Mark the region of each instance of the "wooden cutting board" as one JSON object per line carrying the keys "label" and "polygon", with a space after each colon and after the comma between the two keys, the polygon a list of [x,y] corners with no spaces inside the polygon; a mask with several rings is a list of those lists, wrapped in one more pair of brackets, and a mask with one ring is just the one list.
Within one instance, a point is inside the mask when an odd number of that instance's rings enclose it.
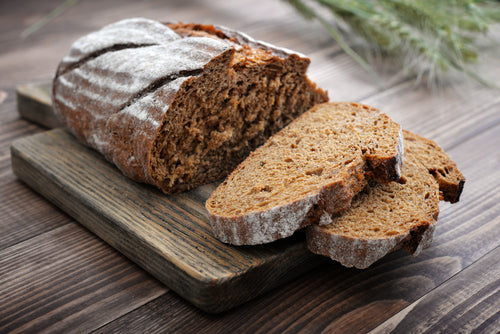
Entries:
{"label": "wooden cutting board", "polygon": [[[11,147],[12,167],[17,177],[59,207],[110,245],[139,265],[180,295],[201,309],[213,313],[224,311],[251,299],[312,269],[325,260],[308,252],[305,246],[304,235],[300,232],[293,237],[266,245],[237,247],[223,244],[213,237],[204,203],[216,186],[212,183],[177,195],[166,195],[150,186],[134,182],[125,177],[95,151],[84,146],[63,129],[56,129],[14,141]],[[19,111],[23,117],[49,127],[57,124],[51,109],[49,84],[35,84],[18,87]]]}

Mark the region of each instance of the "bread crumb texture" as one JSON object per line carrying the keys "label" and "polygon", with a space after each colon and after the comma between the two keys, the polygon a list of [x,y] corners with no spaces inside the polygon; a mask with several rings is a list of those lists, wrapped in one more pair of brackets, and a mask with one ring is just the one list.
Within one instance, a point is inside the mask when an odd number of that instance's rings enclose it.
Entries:
{"label": "bread crumb texture", "polygon": [[[443,183],[448,191],[448,198],[458,201],[465,180],[452,160],[432,141],[409,132],[405,130],[405,155],[401,183],[383,184],[375,182],[370,184],[354,198],[351,207],[340,214],[322,217],[323,225],[312,226],[307,229],[307,239],[308,247],[312,252],[327,256],[349,267],[366,268],[393,250],[404,248],[412,254],[417,255],[432,243],[432,238],[439,212],[439,202]],[[433,170],[454,170],[449,176],[446,181],[440,182]],[[462,176],[457,181],[457,174]],[[441,179],[446,179],[442,174]]]}
{"label": "bread crumb texture", "polygon": [[373,176],[384,182],[399,178],[402,157],[401,132],[400,126],[375,108],[355,103],[327,103],[314,107],[271,138],[261,147],[254,151],[214,192],[205,204],[211,216],[211,223],[215,233],[222,241],[238,244],[251,244],[267,242],[291,235],[294,231],[317,221],[323,212],[333,214],[349,207],[351,200],[366,184]]}
{"label": "bread crumb texture", "polygon": [[100,152],[126,175],[136,180],[153,184],[167,193],[185,190],[223,178],[254,149],[298,116],[314,105],[328,100],[327,94],[308,79],[306,73],[310,60],[295,52],[257,41],[246,35],[226,28],[195,24],[164,24],[149,19],[135,18],[121,21],[107,26],[76,41],[59,66],[53,86],[54,110],[70,130],[82,141]]}

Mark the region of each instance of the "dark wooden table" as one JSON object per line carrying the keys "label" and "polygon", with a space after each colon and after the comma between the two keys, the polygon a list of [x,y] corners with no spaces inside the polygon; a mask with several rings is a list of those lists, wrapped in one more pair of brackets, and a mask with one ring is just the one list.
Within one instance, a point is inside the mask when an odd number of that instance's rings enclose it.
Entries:
{"label": "dark wooden table", "polygon": [[[462,82],[434,91],[415,85],[412,80],[388,68],[383,76],[385,87],[380,89],[358,65],[342,52],[318,25],[305,22],[282,1],[195,1],[116,1],[106,0],[80,1],[62,15],[26,38],[20,36],[24,30],[60,4],[62,0],[38,1],[0,1],[0,275],[0,332],[130,332],[134,333],[171,332],[348,332],[476,332],[494,333],[500,330],[500,92],[468,81]],[[239,307],[218,315],[207,314],[192,306],[17,179],[11,169],[9,146],[14,139],[47,130],[20,118],[17,110],[15,90],[18,84],[50,80],[60,59],[75,39],[110,22],[134,16],[173,21],[216,23],[241,30],[253,36],[309,55],[313,61],[308,74],[322,87],[328,90],[332,100],[353,100],[373,105],[383,110],[406,128],[437,141],[457,163],[467,178],[462,200],[456,205],[442,204],[434,244],[414,259],[402,250],[393,253],[366,270],[349,269],[332,262]],[[500,85],[500,53],[497,48],[487,53],[476,71]]]}

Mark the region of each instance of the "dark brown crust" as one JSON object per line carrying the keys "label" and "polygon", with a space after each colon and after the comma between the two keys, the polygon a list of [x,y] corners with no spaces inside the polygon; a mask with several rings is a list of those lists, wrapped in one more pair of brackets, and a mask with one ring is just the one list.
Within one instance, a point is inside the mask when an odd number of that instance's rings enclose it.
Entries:
{"label": "dark brown crust", "polygon": [[[349,267],[353,266],[362,269],[367,267],[390,252],[402,248],[413,255],[417,255],[431,244],[436,222],[439,214],[438,197],[430,197],[427,201],[431,200],[436,202],[430,203],[426,218],[412,223],[414,227],[409,230],[407,235],[402,234],[381,239],[355,238],[333,233],[320,226],[309,226],[306,231],[308,248],[314,253],[330,257]],[[434,187],[438,189],[441,194],[439,197],[453,203],[458,200],[464,184],[464,178],[454,163],[435,142],[428,139],[404,130],[405,146],[405,155],[411,155],[420,162],[421,168],[428,171],[434,177],[435,183]],[[448,171],[447,176],[435,171],[435,170]]]}
{"label": "dark brown crust", "polygon": [[[253,245],[266,243],[290,236],[298,230],[317,222],[324,212],[336,213],[349,207],[353,197],[365,186],[367,182],[364,176],[364,162],[355,160],[343,173],[345,174],[341,181],[333,183],[320,189],[316,195],[303,198],[291,203],[265,211],[254,212],[244,216],[222,217],[210,214],[210,223],[216,237],[224,242],[236,245]],[[245,164],[241,164],[233,173],[237,173],[239,169],[243,168]],[[284,224],[288,224],[286,228],[282,228]]]}
{"label": "dark brown crust", "polygon": [[457,186],[456,183],[450,185],[449,182],[443,182],[440,180],[438,180],[439,185],[443,195],[443,200],[447,201],[451,203],[455,203],[459,201],[465,184],[465,178],[460,178]]}
{"label": "dark brown crust", "polygon": [[[271,44],[256,40],[245,34],[238,31],[221,26],[216,26],[216,29],[221,32],[227,37],[234,41],[235,40],[242,45],[247,45],[253,48],[258,48],[263,49],[269,51],[275,55],[282,58],[287,57],[293,54],[301,58],[305,58],[306,56],[290,50],[283,48],[278,48]],[[307,67],[307,63],[302,69],[305,74]]]}
{"label": "dark brown crust", "polygon": [[[430,222],[424,222],[415,228],[410,230],[410,234],[407,239],[402,242],[399,246],[407,251],[413,255],[418,252],[419,248],[421,248],[423,243],[431,243],[425,239],[424,241],[427,230],[428,232],[432,227],[436,221],[432,221]],[[437,216],[436,219],[437,221]]]}
{"label": "dark brown crust", "polygon": [[[398,144],[394,149],[394,153],[389,156],[383,157],[379,155],[373,155],[369,152],[365,152],[365,156],[367,163],[366,174],[368,179],[374,179],[382,183],[388,183],[394,181],[399,181],[401,177],[401,170],[404,156],[403,133],[401,128],[397,138],[393,138]],[[377,109],[367,105],[351,102],[351,106],[358,107],[368,110],[374,110],[379,112]],[[382,114],[382,117],[386,119],[389,123],[393,121],[386,115]]]}
{"label": "dark brown crust", "polygon": [[311,222],[317,222],[322,214],[326,212],[331,215],[347,209],[351,204],[353,197],[365,187],[367,183],[366,169],[363,162],[353,162],[349,169],[345,170],[345,175],[342,181],[333,184],[323,188],[320,194],[318,204],[321,209],[321,213]]}
{"label": "dark brown crust", "polygon": [[[251,154],[219,187],[205,203],[210,216],[210,223],[216,237],[223,242],[238,245],[255,245],[269,242],[292,235],[296,230],[313,224],[317,224],[321,216],[326,213],[331,215],[348,208],[354,196],[362,190],[374,175],[370,162],[377,164],[379,180],[387,182],[393,178],[399,181],[403,152],[400,144],[402,138],[394,138],[394,150],[390,150],[394,157],[388,158],[375,154],[370,155],[361,153],[342,170],[337,175],[340,181],[328,184],[319,189],[315,193],[304,198],[300,198],[291,203],[287,203],[263,210],[256,210],[242,215],[230,216],[217,214],[211,201],[215,203],[214,196],[238,175],[239,171],[245,169],[245,163],[253,157],[255,153]],[[292,126],[298,126],[308,115],[313,113],[320,108],[330,108],[334,109],[338,106],[347,106],[354,109],[360,108],[378,113],[396,126],[399,131],[399,136],[403,136],[400,127],[386,116],[374,108],[356,103],[348,102],[317,105],[295,120]],[[384,167],[390,170],[389,172],[381,172]],[[267,148],[264,144],[259,150]],[[268,142],[273,140],[273,136]]]}
{"label": "dark brown crust", "polygon": [[458,168],[456,164],[444,151],[438,144],[431,140],[406,130],[404,130],[405,139],[411,141],[419,141],[426,145],[426,149],[434,151],[434,156],[427,155],[430,159],[425,159],[426,155],[421,153],[423,158],[422,162],[437,181],[439,185],[442,200],[452,203],[458,202],[464,187],[465,182],[465,178]]}
{"label": "dark brown crust", "polygon": [[385,159],[377,161],[379,162],[376,167],[369,167],[373,175],[373,178],[381,182],[385,183],[395,181],[399,181],[401,176],[399,169],[397,167],[401,159],[399,154],[399,156]]}
{"label": "dark brown crust", "polygon": [[306,234],[307,246],[310,251],[316,254],[327,256],[339,262],[346,267],[354,267],[360,269],[364,269],[368,267],[383,256],[402,247],[405,237],[403,236],[397,236],[389,240],[382,242],[378,240],[359,239],[341,235],[330,234],[321,232],[321,227],[317,225],[313,225],[306,229]]}
{"label": "dark brown crust", "polygon": [[[193,82],[218,66],[229,66],[237,48],[248,48],[252,52],[251,46],[241,45],[240,40],[248,40],[257,46],[261,43],[251,40],[248,36],[232,31],[230,38],[215,26],[191,24],[183,26],[185,30],[193,29],[204,35],[199,38],[182,38],[166,26],[154,21],[142,19],[131,19],[134,29],[146,31],[143,43],[139,34],[132,34],[129,41],[116,30],[112,32],[118,42],[105,45],[101,49],[92,47],[92,37],[98,38],[99,32],[86,36],[89,47],[73,48],[59,65],[53,85],[53,99],[54,109],[66,126],[82,141],[100,152],[127,176],[135,180],[153,184],[166,192],[187,190],[203,183],[212,182],[228,174],[228,169],[202,180],[194,180],[171,187],[162,183],[156,175],[152,167],[155,141],[167,122],[170,108],[181,95],[187,94],[187,87],[192,86]],[[194,51],[200,45],[201,58],[192,63],[200,65],[194,67],[178,65],[157,75],[153,73],[150,80],[136,88],[131,84],[136,82],[135,70],[130,66],[125,73],[122,69],[123,61],[112,57],[136,50],[140,55],[161,45],[151,41],[151,36],[161,36],[163,28],[168,30],[165,38],[172,38],[175,43],[181,40],[194,41],[185,48],[193,48],[192,52],[172,54],[180,59],[193,56],[198,57]],[[287,62],[294,65],[299,72],[306,70],[310,60],[277,47],[266,45],[266,49],[273,54],[283,56],[273,61]],[[327,94],[309,82],[310,91],[317,95],[319,103],[327,100]],[[113,63],[102,65],[101,59],[111,59]],[[164,51],[159,51],[163,57],[167,57]],[[149,27],[155,31],[148,35]],[[142,63],[136,56],[136,60],[137,64]],[[114,62],[119,70],[114,71]],[[240,160],[233,162],[233,167],[237,164]]]}
{"label": "dark brown crust", "polygon": [[416,256],[425,248],[429,246],[432,241],[432,237],[434,229],[434,222],[425,221],[416,229],[412,230],[408,236],[397,236],[383,240],[358,239],[341,235],[322,233],[320,226],[315,225],[309,226],[306,230],[307,247],[313,253],[326,256],[336,260],[346,267],[354,267],[359,269],[363,269],[367,268],[385,255],[402,248],[411,254]]}
{"label": "dark brown crust", "polygon": [[281,48],[271,44],[256,40],[249,36],[239,31],[227,28],[227,27],[193,23],[185,23],[179,22],[175,23],[167,22],[166,25],[178,33],[183,36],[211,36],[220,39],[225,39],[239,45],[246,46],[252,48],[265,50],[280,58],[287,58],[294,55],[298,55],[305,63],[303,69],[304,74],[310,61],[306,56],[297,53],[297,52],[283,48]]}

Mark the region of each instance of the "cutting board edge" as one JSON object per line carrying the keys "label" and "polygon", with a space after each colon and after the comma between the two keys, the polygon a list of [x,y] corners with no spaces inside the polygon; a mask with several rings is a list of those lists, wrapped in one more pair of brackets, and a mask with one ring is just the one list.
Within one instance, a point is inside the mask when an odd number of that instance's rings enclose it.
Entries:
{"label": "cutting board edge", "polygon": [[[72,195],[51,176],[50,172],[36,167],[34,159],[23,153],[23,145],[30,141],[36,140],[37,136],[47,135],[47,133],[41,133],[16,140],[11,144],[11,151],[12,169],[18,178],[64,211],[111,246],[197,307],[209,313],[220,313],[246,302],[270,290],[307,272],[323,262],[323,258],[317,256],[307,251],[304,243],[297,243],[287,250],[288,259],[283,256],[275,256],[270,258],[261,265],[247,268],[247,270],[225,277],[215,279],[211,276],[195,275],[182,270],[171,261],[167,262],[154,249],[137,237],[116,229],[111,233],[116,233],[122,236],[119,242],[109,237],[110,233],[102,230],[102,225],[109,228],[112,224],[97,224],[101,218],[87,206],[83,208],[88,219],[82,218],[83,214],[72,209],[70,205]],[[131,243],[145,250],[144,260],[140,260],[122,244]],[[178,272],[176,277],[165,275],[165,270],[160,271],[152,264],[157,263],[172,266],[172,270],[166,270],[171,273]],[[280,276],[273,279],[256,284],[255,279],[275,275]],[[242,290],[234,289],[238,293],[227,294],[236,286]],[[255,285],[254,289],[244,289],[248,284]],[[48,132],[65,131],[59,128]],[[42,183],[48,186],[43,188]],[[61,201],[63,197],[67,202]],[[180,280],[183,284],[177,284]]]}
{"label": "cutting board edge", "polygon": [[62,125],[55,115],[52,107],[51,94],[46,88],[52,86],[52,81],[44,81],[46,82],[21,84],[16,86],[16,90],[18,111],[22,118],[40,125],[47,128],[54,128],[61,127]]}

